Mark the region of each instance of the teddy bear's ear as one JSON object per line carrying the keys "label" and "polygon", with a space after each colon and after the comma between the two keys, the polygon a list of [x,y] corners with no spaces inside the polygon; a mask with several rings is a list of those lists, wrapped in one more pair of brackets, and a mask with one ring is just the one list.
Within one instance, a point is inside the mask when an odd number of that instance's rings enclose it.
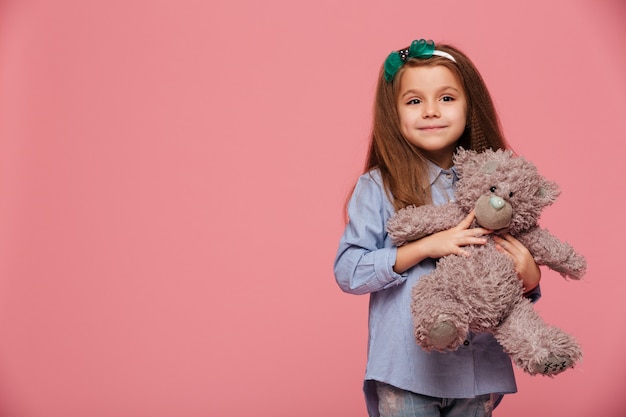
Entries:
{"label": "teddy bear's ear", "polygon": [[494,173],[499,165],[497,161],[491,160],[489,160],[483,164],[480,170],[481,172],[486,174],[490,174]]}
{"label": "teddy bear's ear", "polygon": [[463,148],[459,147],[456,152],[454,156],[454,164],[460,176],[469,175],[473,172],[480,167],[480,163],[479,159],[483,156],[477,152],[473,150],[467,150]]}
{"label": "teddy bear's ear", "polygon": [[468,159],[472,159],[471,158],[475,153],[475,152],[471,150],[467,150],[461,147],[457,148],[457,149],[453,158],[454,162],[454,165],[458,167],[464,165]]}
{"label": "teddy bear's ear", "polygon": [[544,180],[539,186],[535,194],[535,196],[539,201],[542,204],[547,206],[555,202],[560,193],[559,186],[555,182]]}
{"label": "teddy bear's ear", "polygon": [[508,167],[509,161],[514,157],[512,150],[501,150],[503,149],[495,150],[488,149],[483,152],[483,162],[479,172],[489,175],[495,173],[499,166],[504,166]]}

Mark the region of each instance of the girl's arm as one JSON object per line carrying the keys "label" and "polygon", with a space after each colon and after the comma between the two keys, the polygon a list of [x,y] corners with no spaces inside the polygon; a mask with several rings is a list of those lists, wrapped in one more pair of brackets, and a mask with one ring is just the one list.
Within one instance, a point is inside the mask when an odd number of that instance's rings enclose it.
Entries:
{"label": "girl's arm", "polygon": [[348,213],[349,221],[340,240],[334,266],[335,277],[338,284],[343,291],[353,294],[364,294],[379,291],[403,283],[406,279],[406,275],[397,274],[393,269],[396,258],[396,248],[393,244],[385,229],[386,223],[393,212],[393,207],[385,192],[379,175],[375,171],[360,177],[348,205]]}

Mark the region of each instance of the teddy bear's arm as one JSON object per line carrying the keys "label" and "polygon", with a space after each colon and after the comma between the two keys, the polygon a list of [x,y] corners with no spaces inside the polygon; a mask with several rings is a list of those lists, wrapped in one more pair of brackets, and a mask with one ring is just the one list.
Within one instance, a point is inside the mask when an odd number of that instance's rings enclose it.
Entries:
{"label": "teddy bear's arm", "polygon": [[563,277],[569,277],[573,279],[580,279],[586,271],[587,264],[585,258],[576,252],[572,246],[565,242],[560,241],[548,231],[537,226],[515,237],[531,252],[537,264],[546,266],[555,271],[560,273]]}
{"label": "teddy bear's arm", "polygon": [[398,211],[387,223],[387,231],[395,244],[400,246],[408,242],[416,240],[428,235],[454,227],[466,217],[466,215],[458,204],[454,203],[448,203],[440,206],[429,205],[415,206],[409,206]]}

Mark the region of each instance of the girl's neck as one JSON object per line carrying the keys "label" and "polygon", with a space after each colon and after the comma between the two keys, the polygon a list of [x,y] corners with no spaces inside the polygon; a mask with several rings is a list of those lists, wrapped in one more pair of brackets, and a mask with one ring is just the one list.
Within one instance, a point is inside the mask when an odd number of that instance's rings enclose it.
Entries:
{"label": "girl's neck", "polygon": [[450,169],[453,165],[453,153],[447,152],[439,152],[435,153],[431,152],[424,152],[426,158],[430,160],[434,164],[443,169]]}

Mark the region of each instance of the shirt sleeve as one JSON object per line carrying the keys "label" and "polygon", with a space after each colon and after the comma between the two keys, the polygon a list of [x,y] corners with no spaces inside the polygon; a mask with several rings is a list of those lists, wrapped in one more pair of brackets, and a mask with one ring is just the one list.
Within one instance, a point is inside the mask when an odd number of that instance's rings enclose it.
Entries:
{"label": "shirt sleeve", "polygon": [[392,244],[385,230],[386,223],[393,210],[381,183],[371,176],[366,174],[360,177],[349,203],[348,208],[349,221],[341,238],[334,266],[335,277],[338,284],[343,291],[353,294],[364,294],[379,291],[403,283],[406,279],[407,274],[398,274],[392,270],[396,260],[397,248]]}
{"label": "shirt sleeve", "polygon": [[541,297],[541,292],[540,285],[537,285],[534,289],[524,294],[524,296],[530,300],[533,304],[537,302]]}

